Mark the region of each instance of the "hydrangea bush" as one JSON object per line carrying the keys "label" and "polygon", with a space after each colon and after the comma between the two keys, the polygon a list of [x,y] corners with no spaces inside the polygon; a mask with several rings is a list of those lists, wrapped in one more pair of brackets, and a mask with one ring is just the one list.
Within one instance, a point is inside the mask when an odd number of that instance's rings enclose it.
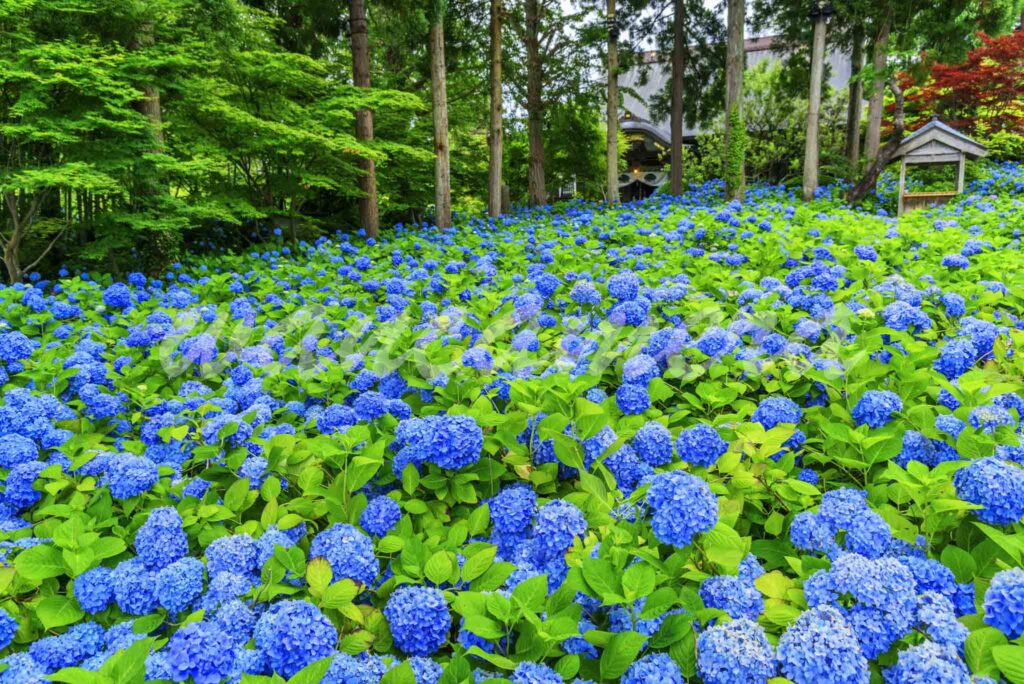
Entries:
{"label": "hydrangea bush", "polygon": [[0,682],[395,683],[722,682],[1024,682],[1024,448],[1020,443],[1024,405],[1024,293],[1021,182],[982,182],[956,204],[896,218],[850,210],[828,196],[802,205],[780,188],[752,188],[745,204],[722,202],[716,184],[611,209],[579,203],[464,223],[455,231],[399,225],[381,242],[340,234],[310,243],[266,245],[247,255],[203,255],[157,278],[132,273],[122,282],[82,273],[0,289],[0,559]]}

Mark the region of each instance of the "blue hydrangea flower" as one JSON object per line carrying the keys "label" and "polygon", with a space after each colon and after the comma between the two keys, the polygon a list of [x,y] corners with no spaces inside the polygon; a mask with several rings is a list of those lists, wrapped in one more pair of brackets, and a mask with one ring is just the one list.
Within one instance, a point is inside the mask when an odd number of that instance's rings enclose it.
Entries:
{"label": "blue hydrangea flower", "polygon": [[707,483],[699,478],[681,471],[654,474],[645,499],[653,510],[652,525],[654,533],[659,541],[679,547],[688,546],[696,534],[710,531],[718,521],[718,502]]}
{"label": "blue hydrangea flower", "polygon": [[80,606],[86,612],[91,614],[105,610],[113,599],[114,591],[110,569],[102,566],[85,571],[74,580],[74,595]]}
{"label": "blue hydrangea flower", "polygon": [[883,390],[867,390],[853,408],[852,415],[857,425],[866,425],[872,428],[880,428],[890,421],[892,414],[900,411],[904,408],[900,397],[891,391]]}
{"label": "blue hydrangea flower", "polygon": [[622,271],[610,277],[607,282],[608,290],[610,295],[617,300],[622,301],[627,301],[637,299],[642,282],[636,274],[630,271]]}
{"label": "blue hydrangea flower", "polygon": [[647,386],[649,382],[661,374],[661,370],[654,358],[645,354],[639,354],[630,358],[624,363],[622,371],[623,382]]}
{"label": "blue hydrangea flower", "polygon": [[451,627],[451,616],[444,596],[440,590],[423,586],[402,586],[394,591],[382,612],[389,623],[396,647],[407,654],[425,656],[435,653],[447,640],[448,632]]}
{"label": "blue hydrangea flower", "polygon": [[673,445],[671,433],[662,423],[651,421],[642,426],[635,434],[631,441],[631,446],[638,457],[651,466],[664,465],[672,461]]}
{"label": "blue hydrangea flower", "polygon": [[987,406],[982,406],[972,409],[968,417],[968,422],[974,429],[982,431],[989,434],[993,434],[999,426],[1014,426],[1017,421],[1007,409],[997,405],[989,405]]}
{"label": "blue hydrangea flower", "polygon": [[384,537],[400,521],[402,513],[400,505],[392,499],[386,496],[378,496],[371,500],[360,515],[359,522],[363,529],[376,537]]}
{"label": "blue hydrangea flower", "polygon": [[155,573],[149,570],[142,561],[136,558],[121,561],[111,574],[110,579],[113,586],[114,599],[121,611],[130,615],[144,615],[150,613],[156,608],[158,601],[156,594]]}
{"label": "blue hydrangea flower", "polygon": [[214,621],[231,640],[239,646],[243,645],[251,639],[256,622],[256,617],[253,611],[242,600],[234,599],[222,604],[216,611],[213,617]]}
{"label": "blue hydrangea flower", "polygon": [[[774,653],[762,627],[749,619],[738,619],[730,622],[717,624],[700,634],[697,640],[697,669],[705,684],[761,684],[776,675],[777,667]],[[675,679],[669,678],[664,681],[679,682],[685,681],[675,668]],[[639,679],[635,682],[663,681],[660,679]],[[649,674],[656,675],[658,671],[652,670]]]}
{"label": "blue hydrangea flower", "polygon": [[85,622],[71,626],[64,634],[42,638],[32,643],[29,648],[29,656],[47,672],[53,672],[63,668],[75,666],[103,649],[106,631],[95,622]]}
{"label": "blue hydrangea flower", "polygon": [[171,680],[177,682],[183,682],[190,679],[197,684],[216,684],[233,674],[237,651],[232,641],[216,624],[206,621],[200,621],[186,625],[173,634],[166,647],[168,654],[167,661],[171,668]]}
{"label": "blue hydrangea flower", "polygon": [[803,612],[779,639],[777,656],[782,675],[798,684],[868,684],[870,677],[867,660],[862,652],[855,634],[838,610],[831,606],[822,605]]}
{"label": "blue hydrangea flower", "polygon": [[18,434],[11,434],[3,437],[0,441],[0,468],[10,469],[18,465],[35,461],[39,456],[38,448],[33,440]]}
{"label": "blue hydrangea flower", "polygon": [[334,582],[346,578],[370,586],[379,574],[379,564],[375,556],[371,539],[353,526],[341,523],[336,523],[315,535],[310,548],[310,558],[323,557],[331,564]]}
{"label": "blue hydrangea flower", "polygon": [[839,608],[857,637],[865,657],[874,658],[888,650],[895,641],[903,637],[917,622],[917,596],[919,585],[911,571],[905,564],[894,558],[869,559],[853,553],[845,553],[836,558],[830,570],[819,570],[804,583],[805,598],[811,607],[827,604]]}
{"label": "blue hydrangea flower", "polygon": [[972,342],[966,338],[955,338],[943,344],[933,366],[937,371],[950,380],[954,380],[970,370],[974,365],[977,355],[977,351]]}
{"label": "blue hydrangea flower", "polygon": [[19,628],[19,623],[4,609],[0,607],[0,650],[4,649],[10,644]]}
{"label": "blue hydrangea flower", "polygon": [[997,525],[1006,525],[1020,521],[1024,513],[1024,470],[1014,465],[992,456],[972,462],[954,474],[954,483],[957,495],[961,500],[983,506],[974,512],[981,521]]}
{"label": "blue hydrangea flower", "polygon": [[717,575],[709,577],[702,582],[699,592],[706,607],[722,610],[729,614],[734,619],[744,618],[755,621],[764,609],[764,603],[761,593],[757,590],[752,581],[734,575]]}
{"label": "blue hydrangea flower", "polygon": [[1001,631],[1010,639],[1015,639],[1024,634],[1024,571],[1020,568],[1012,568],[995,574],[985,594],[984,602],[985,622]]}
{"label": "blue hydrangea flower", "polygon": [[648,684],[652,682],[657,682],[661,684],[684,684],[685,680],[678,666],[672,658],[666,653],[650,653],[633,663],[627,670],[621,680],[621,684]]}
{"label": "blue hydrangea flower", "polygon": [[182,519],[175,509],[170,507],[160,507],[152,510],[146,521],[136,533],[135,546],[138,557],[152,570],[159,570],[188,554],[188,538],[182,527]]}
{"label": "blue hydrangea flower", "polygon": [[411,658],[407,661],[414,673],[416,684],[437,684],[444,671],[441,665],[428,658],[420,656],[416,656]]}
{"label": "blue hydrangea flower", "polygon": [[490,516],[493,524],[494,530],[500,534],[516,534],[524,532],[531,524],[537,509],[536,504],[536,495],[530,484],[523,483],[505,487],[489,502]]}
{"label": "blue hydrangea flower", "polygon": [[377,659],[359,658],[340,651],[335,655],[327,672],[322,680],[321,684],[378,684],[385,673],[384,665]]}
{"label": "blue hydrangea flower", "polygon": [[807,551],[813,551],[823,553],[830,553],[836,548],[835,533],[832,527],[819,515],[810,511],[802,511],[795,516],[790,527],[790,540],[796,548]]}
{"label": "blue hydrangea flower", "polygon": [[549,667],[541,663],[534,663],[525,661],[518,664],[511,674],[510,679],[514,684],[563,684],[563,679],[559,674]]}
{"label": "blue hydrangea flower", "polygon": [[896,665],[884,671],[885,684],[933,684],[937,682],[956,684],[970,684],[971,680],[970,673],[966,665],[961,659],[954,647],[940,645],[932,641],[925,641],[900,652]]}
{"label": "blue hydrangea flower", "polygon": [[155,583],[156,595],[161,605],[172,615],[187,609],[199,597],[203,590],[203,574],[204,566],[200,560],[190,557],[184,557],[165,567],[156,574]]}
{"label": "blue hydrangea flower", "polygon": [[762,400],[751,416],[751,420],[759,423],[767,430],[771,429],[780,424],[798,424],[802,417],[802,411],[796,403],[787,397],[772,396]]}
{"label": "blue hydrangea flower", "polygon": [[719,458],[727,452],[729,445],[718,433],[715,428],[703,422],[681,432],[676,441],[676,449],[681,459],[696,466],[709,467],[715,464]]}
{"label": "blue hydrangea flower", "polygon": [[958,621],[955,607],[948,597],[936,592],[925,592],[919,597],[918,614],[921,625],[929,637],[937,643],[952,646],[958,650],[962,649],[969,633],[967,628]]}
{"label": "blue hydrangea flower", "polygon": [[151,460],[143,456],[137,456],[132,454],[122,453],[110,460],[104,482],[109,488],[111,495],[116,499],[128,499],[139,495],[149,490],[159,479],[158,466]]}
{"label": "blue hydrangea flower", "polygon": [[238,534],[216,538],[206,548],[208,574],[212,578],[222,573],[230,573],[242,576],[254,581],[259,570],[257,561],[258,551],[255,541],[248,534]]}
{"label": "blue hydrangea flower", "polygon": [[535,552],[539,561],[543,562],[559,558],[572,546],[573,540],[584,535],[587,529],[587,523],[581,511],[573,504],[562,499],[556,499],[541,507],[536,516],[534,531]]}
{"label": "blue hydrangea flower", "polygon": [[[334,652],[339,636],[333,624],[317,607],[307,602],[298,600],[286,600],[272,605],[258,620],[254,632],[255,646],[266,654],[268,663],[272,671],[288,679],[309,664],[328,657]],[[226,636],[223,641],[230,643]]]}
{"label": "blue hydrangea flower", "polygon": [[636,415],[641,414],[650,407],[650,398],[646,387],[638,384],[627,383],[619,386],[616,391],[615,396],[616,404],[622,413],[628,415]]}
{"label": "blue hydrangea flower", "polygon": [[33,487],[39,475],[49,464],[37,461],[32,461],[16,465],[10,469],[7,475],[3,502],[17,510],[22,510],[35,504],[41,497],[41,492]]}
{"label": "blue hydrangea flower", "polygon": [[892,539],[890,528],[882,516],[873,511],[867,510],[859,513],[846,527],[845,543],[847,550],[869,558],[879,558],[887,552],[890,546]]}

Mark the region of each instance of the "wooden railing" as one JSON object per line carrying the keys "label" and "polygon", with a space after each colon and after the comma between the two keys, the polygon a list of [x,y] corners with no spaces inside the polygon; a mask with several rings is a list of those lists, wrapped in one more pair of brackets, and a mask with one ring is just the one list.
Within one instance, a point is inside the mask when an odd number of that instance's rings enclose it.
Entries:
{"label": "wooden railing", "polygon": [[945,204],[959,193],[952,191],[947,191],[945,192],[920,192],[904,193],[902,197],[902,210],[905,212],[930,206]]}

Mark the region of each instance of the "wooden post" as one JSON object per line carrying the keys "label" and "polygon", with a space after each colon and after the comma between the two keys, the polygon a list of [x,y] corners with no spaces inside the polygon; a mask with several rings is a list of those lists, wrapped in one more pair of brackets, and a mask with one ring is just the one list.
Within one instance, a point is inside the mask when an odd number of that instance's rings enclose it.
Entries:
{"label": "wooden post", "polygon": [[502,37],[501,26],[504,9],[501,0],[490,0],[490,125],[488,137],[489,151],[488,186],[488,211],[490,216],[497,217],[502,211],[503,130],[502,85]]}
{"label": "wooden post", "polygon": [[805,142],[805,155],[803,173],[803,200],[813,201],[818,184],[819,150],[818,146],[819,128],[819,113],[821,97],[826,27],[826,17],[820,8],[814,20],[810,75],[810,90]]}
{"label": "wooden post", "polygon": [[904,156],[901,160],[900,176],[899,180],[898,195],[898,210],[897,214],[898,216],[902,215],[904,206],[905,178],[906,172],[906,160]]}
{"label": "wooden post", "polygon": [[616,0],[608,0],[606,17],[608,34],[607,39],[607,118],[606,157],[606,201],[610,204],[616,203],[619,199],[617,180],[618,176],[618,101],[619,97],[617,85],[618,65],[618,52],[617,48],[618,30],[616,23]]}
{"label": "wooden post", "polygon": [[959,155],[958,166],[958,174],[956,187],[956,191],[958,194],[963,192],[964,187],[965,165],[965,155],[962,151]]}

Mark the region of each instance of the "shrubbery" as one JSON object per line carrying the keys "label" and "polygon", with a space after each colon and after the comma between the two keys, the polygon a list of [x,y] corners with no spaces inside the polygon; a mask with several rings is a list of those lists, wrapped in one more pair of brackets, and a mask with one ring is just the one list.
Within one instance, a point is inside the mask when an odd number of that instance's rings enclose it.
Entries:
{"label": "shrubbery", "polygon": [[801,205],[779,188],[750,188],[746,204],[721,202],[719,185],[612,209],[582,203],[463,224],[455,231],[398,228],[383,242],[344,236],[195,259],[155,279],[132,273],[124,284],[83,273],[1,289],[0,526],[5,564],[0,570],[0,682],[221,682],[460,682],[502,678],[518,684],[561,681],[760,682],[776,675],[797,683],[1020,681],[1024,655],[1024,473],[1020,247],[1024,186],[1020,168],[1005,164],[954,205],[896,218],[850,210],[828,199]]}

